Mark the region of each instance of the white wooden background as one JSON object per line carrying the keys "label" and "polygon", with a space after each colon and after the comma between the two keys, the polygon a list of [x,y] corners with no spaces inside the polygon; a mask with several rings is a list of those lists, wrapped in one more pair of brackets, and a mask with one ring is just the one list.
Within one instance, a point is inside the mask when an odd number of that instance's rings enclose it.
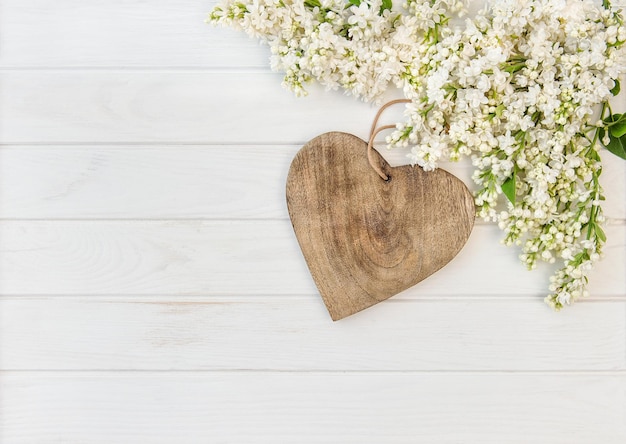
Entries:
{"label": "white wooden background", "polygon": [[[478,222],[466,248],[448,267],[413,289],[343,321],[332,323],[305,267],[287,216],[283,189],[290,160],[301,144],[319,133],[337,129],[365,137],[376,108],[340,94],[313,87],[309,98],[297,99],[280,87],[281,75],[268,72],[268,49],[231,30],[213,28],[202,23],[213,2],[162,0],[0,0],[0,440],[1,444],[90,443],[625,443],[626,429],[626,163],[606,154],[608,238],[606,257],[594,273],[590,298],[556,315],[542,303],[550,269],[529,273],[516,261],[517,252],[501,246],[496,226]],[[448,166],[469,183],[469,164]],[[401,153],[384,154],[396,163],[403,160]]]}

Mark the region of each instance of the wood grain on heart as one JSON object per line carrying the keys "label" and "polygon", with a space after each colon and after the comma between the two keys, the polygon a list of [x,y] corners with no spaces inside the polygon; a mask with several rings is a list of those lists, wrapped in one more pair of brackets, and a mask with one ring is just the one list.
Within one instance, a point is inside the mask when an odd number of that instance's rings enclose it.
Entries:
{"label": "wood grain on heart", "polygon": [[387,181],[382,179],[368,162],[366,142],[351,134],[332,132],[318,136],[309,142],[298,152],[291,165],[287,181],[287,205],[295,233],[310,271],[332,319],[339,320],[380,302],[416,284],[443,267],[458,253],[466,242],[473,227],[475,212],[473,199],[468,189],[458,178],[440,169],[430,172],[412,166],[390,167],[378,152],[373,152],[375,160],[389,177]]}

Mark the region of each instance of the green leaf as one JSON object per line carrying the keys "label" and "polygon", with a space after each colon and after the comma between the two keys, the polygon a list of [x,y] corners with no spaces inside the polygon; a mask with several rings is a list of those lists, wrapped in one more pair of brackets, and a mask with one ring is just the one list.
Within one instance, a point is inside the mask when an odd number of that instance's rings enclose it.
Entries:
{"label": "green leaf", "polygon": [[309,8],[313,9],[316,7],[321,8],[322,5],[321,4],[320,0],[304,0],[304,4]]}
{"label": "green leaf", "polygon": [[510,177],[501,185],[502,191],[511,203],[515,206],[516,194],[516,175],[515,173]]}
{"label": "green leaf", "polygon": [[[625,160],[626,160],[626,134],[618,138],[612,135],[609,130],[609,143],[605,146],[608,151]],[[599,137],[601,141],[604,137],[605,131],[602,127],[599,130]]]}
{"label": "green leaf", "polygon": [[622,137],[626,132],[626,120],[622,119],[621,120],[614,124],[609,128],[610,134],[612,136],[618,138]]}
{"label": "green leaf", "polygon": [[348,0],[350,4],[357,6],[360,6],[361,2],[361,0]]}
{"label": "green leaf", "polygon": [[615,84],[615,86],[609,91],[611,92],[613,96],[617,96],[620,92],[621,89],[619,80],[617,79],[614,80]]}
{"label": "green leaf", "polygon": [[602,228],[599,225],[595,224],[595,231],[596,235],[602,242],[606,242],[606,235]]}
{"label": "green leaf", "polygon": [[623,159],[626,160],[626,136],[623,136],[619,138],[612,138],[611,143],[606,148],[614,154]]}
{"label": "green leaf", "polygon": [[382,0],[382,3],[380,11],[380,16],[386,10],[391,10],[392,8],[392,0]]}

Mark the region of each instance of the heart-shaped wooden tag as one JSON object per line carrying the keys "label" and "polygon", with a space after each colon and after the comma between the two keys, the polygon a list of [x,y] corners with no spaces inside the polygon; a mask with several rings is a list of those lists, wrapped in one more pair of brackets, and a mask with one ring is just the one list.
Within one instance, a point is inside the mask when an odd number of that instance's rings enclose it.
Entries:
{"label": "heart-shaped wooden tag", "polygon": [[332,319],[339,320],[380,302],[416,284],[440,269],[456,256],[466,242],[473,227],[475,212],[473,199],[467,187],[456,177],[441,169],[430,172],[412,166],[390,167],[378,152],[372,151],[373,159],[390,178],[384,181],[368,162],[366,142],[351,134],[332,132],[315,137],[299,151],[291,164],[286,187],[288,209],[295,233],[308,266]]}

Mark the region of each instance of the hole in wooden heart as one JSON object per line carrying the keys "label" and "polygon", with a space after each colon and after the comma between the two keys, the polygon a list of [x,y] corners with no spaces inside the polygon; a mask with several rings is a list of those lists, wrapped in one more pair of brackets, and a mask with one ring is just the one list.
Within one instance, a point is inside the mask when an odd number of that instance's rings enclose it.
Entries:
{"label": "hole in wooden heart", "polygon": [[418,283],[441,268],[456,256],[466,242],[473,227],[475,212],[473,197],[462,181],[442,169],[428,172],[413,166],[390,167],[378,152],[373,153],[388,179],[384,180],[371,168],[366,155],[367,143],[355,136],[345,133],[333,132],[321,135],[310,141],[298,152],[291,165],[287,181],[287,205],[294,230],[307,264],[332,319],[338,320],[378,303]]}

